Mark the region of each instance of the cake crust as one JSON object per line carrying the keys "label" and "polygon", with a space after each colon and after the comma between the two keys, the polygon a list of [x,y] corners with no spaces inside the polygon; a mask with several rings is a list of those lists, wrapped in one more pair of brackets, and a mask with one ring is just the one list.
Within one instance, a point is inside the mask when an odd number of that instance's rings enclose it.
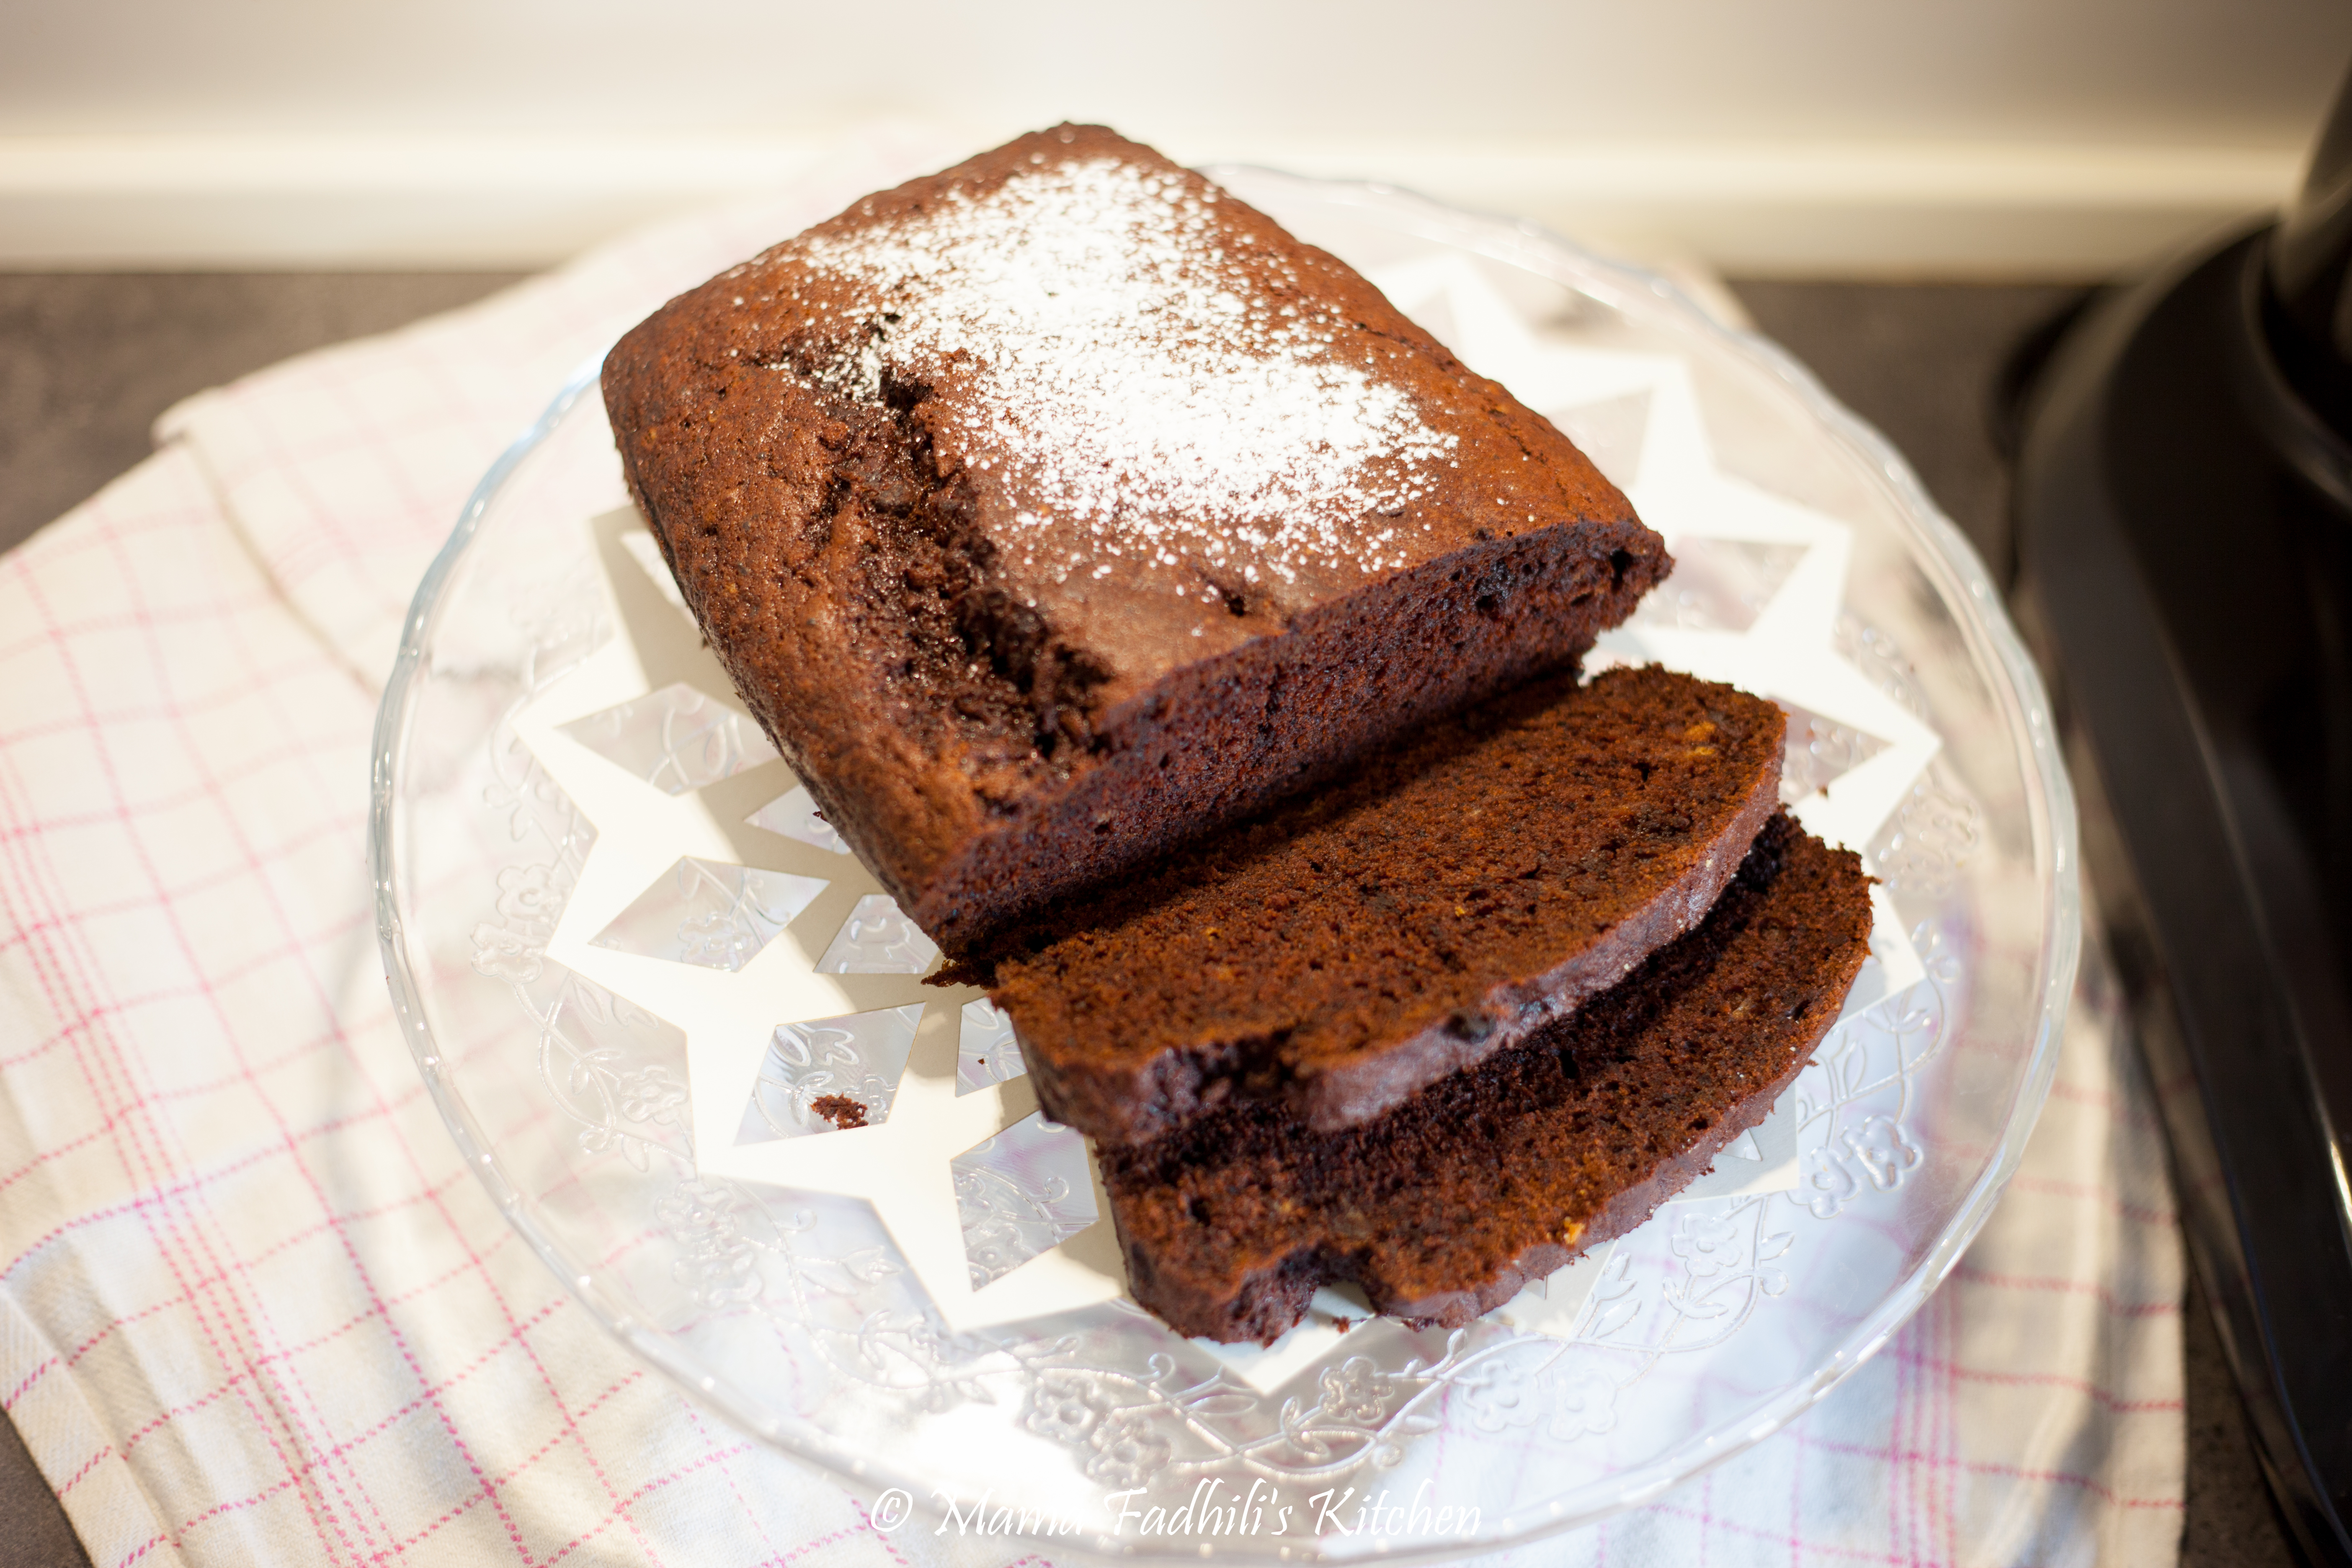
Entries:
{"label": "cake crust", "polygon": [[1553,426],[1456,360],[1351,270],[1191,173],[1101,128],[1062,126],[871,198],[669,303],[622,339],[605,362],[603,388],[627,479],[714,650],[829,820],[934,940],[957,953],[1010,917],[1261,806],[1422,720],[1570,664],[1671,564],[1626,500]]}
{"label": "cake crust", "polygon": [[1378,1310],[1426,1326],[1461,1327],[1594,1246],[1627,1232],[1706,1168],[1724,1143],[1759,1121],[1811,1056],[1868,952],[1868,880],[1853,853],[1831,850],[1780,814],[1769,823],[1706,921],[1575,1015],[1513,1049],[1430,1088],[1381,1119],[1336,1132],[1316,1132],[1275,1100],[1237,1103],[1152,1143],[1097,1151],[1135,1298],[1183,1334],[1269,1342],[1297,1321],[1319,1284],[1354,1280]]}
{"label": "cake crust", "polygon": [[1234,830],[1192,845],[1113,889],[1054,905],[993,963],[992,1001],[1013,1019],[1045,1113],[1106,1142],[1137,1142],[1159,1136],[1234,1098],[1280,1098],[1307,1127],[1322,1131],[1370,1121],[1427,1085],[1528,1038],[1703,920],[1778,804],[1786,721],[1777,705],[1723,685],[1648,666],[1605,671],[1586,687],[1559,676],[1426,728],[1333,786],[1285,802]]}

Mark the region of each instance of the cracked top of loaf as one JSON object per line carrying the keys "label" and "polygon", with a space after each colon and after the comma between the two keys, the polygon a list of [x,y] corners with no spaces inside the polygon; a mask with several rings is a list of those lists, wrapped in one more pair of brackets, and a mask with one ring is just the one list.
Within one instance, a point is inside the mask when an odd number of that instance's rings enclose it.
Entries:
{"label": "cracked top of loaf", "polygon": [[[916,917],[945,940],[1262,803],[1417,720],[1574,658],[1665,569],[1664,551],[1621,495],[1554,427],[1455,360],[1350,269],[1199,176],[1102,128],[1061,126],[870,198],[670,302],[619,342],[604,368],[605,396],[629,480],[714,648],[833,821]],[[1420,659],[1421,670],[1349,670],[1365,658]]]}

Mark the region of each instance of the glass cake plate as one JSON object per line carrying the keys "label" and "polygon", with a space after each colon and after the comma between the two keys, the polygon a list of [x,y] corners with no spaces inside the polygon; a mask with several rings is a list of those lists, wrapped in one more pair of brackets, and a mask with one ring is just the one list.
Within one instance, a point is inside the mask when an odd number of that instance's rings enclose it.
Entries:
{"label": "glass cake plate", "polygon": [[1496,1548],[1638,1505],[1787,1424],[1884,1344],[1957,1262],[2011,1175],[2051,1081],[2079,942],[2074,815],[2042,689],[1980,565],[1893,451],[1770,344],[1719,327],[1664,282],[1521,226],[1466,216],[1394,191],[1229,167],[1213,175],[1304,237],[1349,259],[1460,356],[1562,425],[1667,537],[1679,568],[1592,661],[1655,659],[1775,697],[1792,715],[1784,795],[1812,829],[1862,851],[1879,882],[1872,960],[1816,1058],[1769,1118],[1644,1226],[1463,1331],[1412,1332],[1333,1289],[1275,1347],[1232,1349],[1179,1338],[1129,1301],[1084,1143],[1040,1119],[1012,1036],[978,993],[923,985],[937,953],[825,827],[704,649],[625,492],[590,369],[489,472],[419,590],[377,728],[372,841],[383,955],[402,1026],[452,1134],[520,1233],[613,1333],[698,1399],[871,1499],[877,1524],[955,1521],[1139,1558],[1410,1561]]}

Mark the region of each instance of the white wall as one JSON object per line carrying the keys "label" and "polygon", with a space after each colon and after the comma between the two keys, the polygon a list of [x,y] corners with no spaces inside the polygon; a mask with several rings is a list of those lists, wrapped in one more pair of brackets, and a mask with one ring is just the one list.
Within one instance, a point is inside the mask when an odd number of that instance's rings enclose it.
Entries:
{"label": "white wall", "polygon": [[617,224],[773,177],[855,122],[921,118],[984,142],[1061,117],[1104,120],[1192,161],[1225,156],[1384,177],[1643,247],[1778,269],[2095,272],[2283,195],[2352,51],[2352,8],[2330,0],[1524,0],[1447,7],[1204,0],[1181,7],[935,0],[820,5],[732,0],[660,5],[587,0],[418,0],[397,7],[299,0],[79,0],[0,6],[0,263],[206,261],[495,262],[551,259]]}

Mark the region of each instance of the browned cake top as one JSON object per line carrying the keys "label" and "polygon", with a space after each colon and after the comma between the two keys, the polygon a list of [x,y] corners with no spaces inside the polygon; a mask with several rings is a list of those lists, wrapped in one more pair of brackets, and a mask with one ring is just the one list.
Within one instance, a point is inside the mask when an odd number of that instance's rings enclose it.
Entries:
{"label": "browned cake top", "polygon": [[[870,198],[679,299],[646,324],[665,349],[668,429],[639,430],[639,440],[668,441],[714,421],[753,447],[782,437],[782,426],[730,413],[725,404],[748,397],[795,419],[848,418],[834,440],[855,443],[857,409],[911,422],[925,440],[925,474],[877,476],[877,484],[946,486],[940,504],[982,547],[989,585],[1087,663],[1072,676],[1094,706],[1113,704],[1186,663],[1236,647],[1380,576],[1567,519],[1632,519],[1626,501],[1556,430],[1454,360],[1353,271],[1192,173],[1101,127],[1060,127]],[[704,460],[731,458],[721,439]]]}
{"label": "browned cake top", "polygon": [[1046,1110],[1093,1135],[1119,1142],[1151,1136],[1231,1092],[1282,1095],[1318,1126],[1361,1121],[1447,1072],[1504,1047],[1622,975],[1649,952],[1697,923],[1776,805],[1785,719],[1775,705],[1730,688],[1652,667],[1605,671],[1586,687],[1554,679],[1438,725],[1360,768],[1347,783],[1279,806],[1235,832],[1212,837],[1120,887],[1055,908],[996,962],[992,996],[1017,1025]]}
{"label": "browned cake top", "polygon": [[1318,1282],[1355,1279],[1382,1311],[1458,1326],[1592,1244],[1629,1228],[1703,1169],[1716,1148],[1762,1116],[1830,1025],[1868,949],[1867,879],[1852,852],[1830,850],[1780,815],[1771,820],[1706,922],[1541,1037],[1431,1087],[1383,1118],[1363,1126],[1318,1133],[1270,1101],[1236,1104],[1153,1143],[1103,1151],[1103,1173],[1138,1298],[1182,1331],[1231,1339],[1270,1338],[1297,1319]]}
{"label": "browned cake top", "polygon": [[937,401],[933,448],[944,463],[972,466],[1017,501],[999,542],[1039,580],[1100,582],[1118,573],[1213,613],[1225,608],[1213,579],[1228,574],[1244,595],[1265,575],[1268,593],[1313,571],[1370,573],[1405,565],[1415,552],[1402,535],[1436,527],[1406,516],[1462,443],[1423,417],[1393,346],[1358,342],[1349,293],[1311,252],[1282,244],[1201,176],[1073,131],[1066,146],[1030,151],[992,178],[950,183],[926,201],[866,203],[856,223],[816,231],[746,274],[862,330],[813,334],[801,373],[842,395],[876,404],[919,384]]}

